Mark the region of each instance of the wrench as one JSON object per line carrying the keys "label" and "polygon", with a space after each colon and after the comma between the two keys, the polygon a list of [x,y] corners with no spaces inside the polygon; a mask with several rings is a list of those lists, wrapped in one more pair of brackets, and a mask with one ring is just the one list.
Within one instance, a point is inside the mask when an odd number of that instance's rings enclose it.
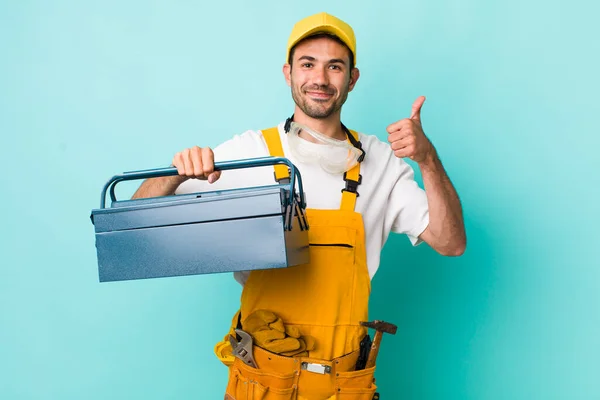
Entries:
{"label": "wrench", "polygon": [[238,342],[236,338],[231,335],[229,336],[229,340],[232,347],[233,355],[239,358],[246,364],[254,368],[257,368],[255,361],[252,354],[253,343],[252,336],[244,331],[239,329],[235,329],[236,334],[242,339]]}

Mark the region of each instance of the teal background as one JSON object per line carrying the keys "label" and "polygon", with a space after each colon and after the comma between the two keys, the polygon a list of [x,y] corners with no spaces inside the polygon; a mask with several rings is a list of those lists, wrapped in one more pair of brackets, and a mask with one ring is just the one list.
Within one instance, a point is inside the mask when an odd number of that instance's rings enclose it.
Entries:
{"label": "teal background", "polygon": [[[424,245],[413,249],[405,237],[392,236],[384,249],[381,267],[373,282],[371,317],[393,321],[400,327],[397,335],[384,338],[377,377],[383,399],[544,399],[600,399],[600,278],[598,252],[599,143],[597,126],[599,82],[598,5],[594,2],[505,1],[501,2],[456,1],[382,2],[314,1],[292,2],[104,1],[0,1],[0,127],[2,238],[0,242],[0,399],[222,399],[227,371],[212,354],[213,344],[222,338],[239,301],[240,287],[229,274],[98,284],[91,210],[98,207],[101,187],[116,172],[168,165],[174,153],[191,145],[214,146],[236,133],[271,126],[291,114],[292,100],[281,73],[287,36],[294,21],[324,9],[352,23],[358,37],[358,63],[362,76],[344,108],[343,119],[350,127],[385,138],[387,124],[410,115],[411,103],[420,95],[428,96],[422,114],[425,131],[435,145],[464,203],[469,248],[461,258],[443,258]],[[121,196],[129,195],[135,187],[123,186]]]}

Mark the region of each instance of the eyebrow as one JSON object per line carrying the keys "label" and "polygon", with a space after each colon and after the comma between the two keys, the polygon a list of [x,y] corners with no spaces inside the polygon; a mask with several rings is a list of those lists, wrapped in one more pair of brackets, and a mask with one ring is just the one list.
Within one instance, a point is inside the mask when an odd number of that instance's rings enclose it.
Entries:
{"label": "eyebrow", "polygon": [[[304,56],[299,57],[298,61],[304,60],[311,61],[316,61],[316,58],[306,55],[302,55]],[[339,63],[343,65],[346,65],[346,63],[344,60],[340,59],[332,59],[328,61],[330,62],[328,63]]]}
{"label": "eyebrow", "polygon": [[313,57],[305,55],[304,55],[300,57],[299,57],[298,61],[303,60],[313,61],[317,60]]}

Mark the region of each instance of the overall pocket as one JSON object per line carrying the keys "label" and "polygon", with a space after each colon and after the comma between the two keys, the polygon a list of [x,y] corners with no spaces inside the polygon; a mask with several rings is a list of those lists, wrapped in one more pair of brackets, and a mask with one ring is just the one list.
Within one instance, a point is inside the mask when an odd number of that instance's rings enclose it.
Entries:
{"label": "overall pocket", "polygon": [[365,389],[344,389],[340,388],[335,399],[340,400],[372,400],[377,387],[374,383],[371,388]]}
{"label": "overall pocket", "polygon": [[267,372],[253,368],[245,364],[240,360],[236,358],[231,368],[231,372],[226,392],[236,400],[295,400],[297,391],[294,380],[296,374],[278,374]]}
{"label": "overall pocket", "polygon": [[352,388],[357,389],[370,388],[374,383],[374,374],[375,367],[353,371],[345,372],[338,372],[336,375],[336,387],[341,388]]}
{"label": "overall pocket", "polygon": [[336,379],[335,383],[337,394],[336,399],[345,400],[372,400],[374,394],[377,389],[374,378],[374,373],[375,367],[356,371],[344,372],[340,372],[336,374]]}

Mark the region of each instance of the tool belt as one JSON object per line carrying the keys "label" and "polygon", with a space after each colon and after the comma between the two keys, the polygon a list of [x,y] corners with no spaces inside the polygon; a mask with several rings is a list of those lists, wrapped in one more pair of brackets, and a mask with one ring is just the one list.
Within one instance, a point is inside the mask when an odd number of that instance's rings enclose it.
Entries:
{"label": "tool belt", "polygon": [[226,393],[234,399],[239,400],[307,400],[312,399],[370,400],[374,398],[377,387],[374,381],[374,373],[375,367],[359,370],[355,369],[359,355],[358,351],[330,361],[315,359],[307,357],[285,357],[267,351],[257,346],[253,346],[253,356],[258,368],[254,368],[244,363],[241,359],[236,357],[231,367]]}
{"label": "tool belt", "polygon": [[[332,360],[325,360],[309,357],[307,351],[291,351],[283,345],[287,339],[311,341],[295,335],[271,341],[265,341],[261,336],[265,337],[289,331],[278,317],[269,311],[262,310],[255,313],[245,321],[243,331],[238,312],[232,323],[232,332],[229,337],[232,353],[231,362],[226,363],[229,367],[229,379],[226,391],[227,399],[294,400],[323,399],[369,400],[380,398],[375,392],[377,388],[374,377],[375,367],[365,368],[371,342],[368,334],[362,339],[360,349]],[[270,345],[270,351],[260,346]]]}

